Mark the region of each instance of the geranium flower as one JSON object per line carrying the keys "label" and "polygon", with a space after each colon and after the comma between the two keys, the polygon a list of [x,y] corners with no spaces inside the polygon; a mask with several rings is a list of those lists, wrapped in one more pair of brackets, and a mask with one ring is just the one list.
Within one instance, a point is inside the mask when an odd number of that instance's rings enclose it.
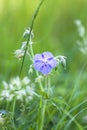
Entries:
{"label": "geranium flower", "polygon": [[41,54],[36,54],[34,58],[34,68],[43,74],[46,75],[51,72],[52,69],[56,67],[57,63],[56,60],[53,55],[49,52],[45,52]]}

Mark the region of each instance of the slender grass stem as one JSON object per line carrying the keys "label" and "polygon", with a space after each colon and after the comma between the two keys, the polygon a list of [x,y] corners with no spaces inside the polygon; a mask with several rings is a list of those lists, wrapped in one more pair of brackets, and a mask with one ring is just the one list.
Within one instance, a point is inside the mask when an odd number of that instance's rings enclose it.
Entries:
{"label": "slender grass stem", "polygon": [[[44,0],[42,0],[39,4],[35,11],[33,16],[32,19],[30,27],[30,32],[27,39],[27,42],[24,54],[21,66],[20,71],[20,76],[22,71],[22,70],[24,63],[25,58],[28,47],[28,46],[30,39],[32,30],[34,25],[34,20],[35,22],[36,16],[37,16],[41,6],[43,4]],[[31,47],[32,52],[31,53],[33,57],[34,52],[33,54],[32,44]]]}
{"label": "slender grass stem", "polygon": [[[33,47],[31,43],[30,45],[29,43],[31,40],[31,35],[34,24],[34,22],[36,18],[36,16],[37,16],[41,6],[43,4],[44,0],[42,0],[39,4],[36,10],[35,11],[34,15],[33,15],[30,28],[30,32],[27,39],[27,42],[24,55],[23,58],[21,67],[20,72],[20,76],[21,74],[24,63],[25,58],[28,47],[28,44],[30,48],[29,47],[30,50],[29,51],[31,55],[31,60],[33,61],[34,56]],[[43,88],[41,81],[39,81],[39,83],[41,91],[44,91]],[[38,78],[39,74],[36,70],[36,74]]]}

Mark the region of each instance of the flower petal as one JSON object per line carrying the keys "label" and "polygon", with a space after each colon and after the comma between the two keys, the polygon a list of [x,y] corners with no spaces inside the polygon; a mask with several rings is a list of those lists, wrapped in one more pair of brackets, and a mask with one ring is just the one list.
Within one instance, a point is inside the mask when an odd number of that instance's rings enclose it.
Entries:
{"label": "flower petal", "polygon": [[45,64],[41,67],[40,72],[41,72],[45,75],[46,75],[51,71],[51,67],[47,64]]}
{"label": "flower petal", "polygon": [[42,55],[47,59],[49,58],[53,58],[53,57],[52,53],[48,52],[44,52]]}
{"label": "flower petal", "polygon": [[48,64],[53,68],[55,68],[57,64],[57,62],[54,58],[52,59],[48,59]]}
{"label": "flower petal", "polygon": [[45,52],[41,54],[36,54],[34,58],[34,68],[39,71],[43,74],[45,75],[49,73],[53,67],[54,68],[55,68],[57,63],[53,55],[49,52]]}
{"label": "flower petal", "polygon": [[37,60],[41,61],[43,60],[43,59],[41,54],[36,54],[34,57],[34,61],[39,61]]}
{"label": "flower petal", "polygon": [[40,71],[42,66],[43,66],[43,63],[39,61],[40,62],[34,62],[34,68],[39,71]]}

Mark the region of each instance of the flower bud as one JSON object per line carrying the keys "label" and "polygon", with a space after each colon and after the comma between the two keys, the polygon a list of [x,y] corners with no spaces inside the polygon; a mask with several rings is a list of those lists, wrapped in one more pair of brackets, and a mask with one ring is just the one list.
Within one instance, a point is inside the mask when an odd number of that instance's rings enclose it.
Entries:
{"label": "flower bud", "polygon": [[[28,30],[27,28],[23,34],[23,38],[24,36],[25,38],[29,36],[30,32],[30,28],[28,28]],[[31,30],[31,34],[30,37],[33,38],[34,36],[33,32]]]}

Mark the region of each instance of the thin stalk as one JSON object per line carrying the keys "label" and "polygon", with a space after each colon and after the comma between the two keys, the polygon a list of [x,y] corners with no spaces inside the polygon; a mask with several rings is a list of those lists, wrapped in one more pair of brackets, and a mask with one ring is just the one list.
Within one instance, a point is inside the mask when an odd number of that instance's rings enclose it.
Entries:
{"label": "thin stalk", "polygon": [[50,76],[48,76],[48,99],[50,95],[50,91],[51,83]]}
{"label": "thin stalk", "polygon": [[12,121],[14,129],[15,130],[16,130],[15,124],[14,121],[14,115],[16,102],[16,99],[14,99],[12,107]]}
{"label": "thin stalk", "polygon": [[[34,55],[33,48],[32,44],[29,44],[29,43],[31,40],[31,33],[33,28],[34,22],[39,11],[42,4],[43,4],[44,0],[42,0],[39,4],[36,10],[35,11],[34,15],[33,15],[30,28],[30,32],[28,36],[27,42],[24,55],[23,58],[21,67],[20,72],[20,76],[22,71],[22,70],[25,58],[26,53],[28,48],[28,44],[30,46],[30,50],[29,50],[31,54],[32,61],[33,61]],[[41,81],[39,81],[39,83],[41,91],[44,91],[43,88]],[[36,74],[38,78],[39,74],[36,70]]]}
{"label": "thin stalk", "polygon": [[15,98],[13,102],[13,106],[12,111],[14,117],[15,106],[16,102]]}
{"label": "thin stalk", "polygon": [[[32,58],[32,62],[33,61],[34,55],[33,48],[32,44],[28,44],[30,45],[30,50]],[[40,88],[43,93],[44,90],[40,79],[39,82]],[[39,73],[35,70],[37,77],[39,76]]]}
{"label": "thin stalk", "polygon": [[[42,4],[43,4],[44,0],[42,0],[39,4],[35,11],[33,16],[32,19],[30,27],[30,32],[27,39],[27,42],[24,54],[21,66],[20,71],[20,76],[21,74],[24,63],[25,58],[28,47],[29,42],[31,37],[31,33],[33,28],[34,22],[39,11]],[[31,53],[33,57],[33,50],[31,45],[31,47],[32,53]]]}
{"label": "thin stalk", "polygon": [[[87,110],[87,107],[84,108],[80,111],[74,116],[70,119],[72,120],[69,120],[69,121],[66,125],[64,129],[65,130],[67,130],[70,125],[72,122],[73,121],[74,123],[75,118],[81,113],[86,110]],[[77,124],[77,128],[78,126],[79,130],[83,130],[83,128],[78,122]]]}
{"label": "thin stalk", "polygon": [[[44,100],[42,99],[43,100],[42,103],[43,103],[41,107],[42,107],[41,112],[41,118],[40,123],[39,130],[43,130],[44,126],[44,121],[46,108],[47,100],[45,98]],[[47,91],[47,96],[49,97],[50,91],[50,87],[51,83],[50,85],[51,81],[50,83],[50,78],[51,77],[47,76],[45,78],[45,87]]]}
{"label": "thin stalk", "polygon": [[[40,86],[41,91],[44,92],[43,86],[41,80],[38,81],[38,82]],[[39,73],[35,70],[37,77],[39,76]]]}
{"label": "thin stalk", "polygon": [[41,118],[39,128],[38,130],[43,130],[44,125],[44,121],[45,115],[46,105],[47,101],[45,100],[44,100],[42,105],[41,114]]}
{"label": "thin stalk", "polygon": [[51,84],[50,76],[49,75],[45,77],[45,85],[47,92],[47,96],[49,99],[50,94],[50,90]]}
{"label": "thin stalk", "polygon": [[[41,113],[41,118],[39,128],[39,130],[43,130],[44,125],[44,121],[46,108],[47,100],[45,98],[44,101],[43,99],[41,99],[42,101],[42,105],[41,108],[42,106]],[[50,78],[51,77],[47,76],[45,78],[45,86],[47,91],[47,95],[49,99],[50,93],[50,89],[51,83]]]}

